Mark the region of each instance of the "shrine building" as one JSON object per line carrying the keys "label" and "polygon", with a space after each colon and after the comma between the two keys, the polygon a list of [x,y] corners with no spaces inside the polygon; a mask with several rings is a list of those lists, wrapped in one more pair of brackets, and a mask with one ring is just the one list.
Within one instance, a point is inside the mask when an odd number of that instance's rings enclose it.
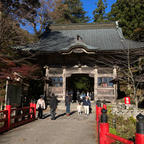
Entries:
{"label": "shrine building", "polygon": [[[121,55],[127,55],[123,52],[128,49],[135,51],[141,51],[144,47],[144,43],[130,40],[124,38],[121,28],[115,23],[102,23],[97,24],[80,24],[58,25],[51,25],[49,29],[45,32],[43,34],[39,42],[25,47],[21,47],[23,50],[37,53],[36,55],[37,63],[43,66],[45,70],[45,80],[44,93],[48,96],[50,92],[58,96],[59,99],[65,99],[66,91],[71,89],[71,83],[70,79],[75,77],[77,78],[82,76],[89,78],[92,82],[92,89],[94,96],[94,100],[100,99],[103,100],[107,100],[112,102],[116,101],[118,96],[117,91],[117,84],[112,82],[113,79],[117,78],[117,72],[118,68],[123,66],[122,64],[125,60]],[[136,57],[139,56],[139,57],[143,55],[143,53],[139,54],[135,53]]]}

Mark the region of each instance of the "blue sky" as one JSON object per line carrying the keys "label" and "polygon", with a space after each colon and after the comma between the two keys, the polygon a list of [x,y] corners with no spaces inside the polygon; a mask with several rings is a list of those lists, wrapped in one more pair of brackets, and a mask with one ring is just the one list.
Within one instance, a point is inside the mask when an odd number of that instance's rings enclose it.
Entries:
{"label": "blue sky", "polygon": [[[92,20],[93,16],[93,12],[95,8],[96,10],[97,5],[96,7],[96,3],[99,1],[97,0],[81,0],[82,4],[83,2],[83,6],[84,10],[88,13],[86,15],[90,17],[91,21],[90,19],[90,22],[93,22],[93,18]],[[115,0],[106,0],[107,5],[106,12],[107,14],[111,9],[111,5],[117,1]],[[30,28],[31,27],[26,28],[28,27],[23,27],[23,26],[21,27],[27,30],[31,33],[33,34],[34,32],[32,27]]]}
{"label": "blue sky", "polygon": [[[92,20],[93,14],[92,14],[94,10],[95,8],[96,10],[96,3],[99,1],[97,0],[81,0],[82,4],[83,2],[83,7],[86,12],[87,12],[87,16],[89,16]],[[106,13],[110,11],[111,9],[111,5],[117,1],[115,0],[106,0],[107,5],[106,12]]]}

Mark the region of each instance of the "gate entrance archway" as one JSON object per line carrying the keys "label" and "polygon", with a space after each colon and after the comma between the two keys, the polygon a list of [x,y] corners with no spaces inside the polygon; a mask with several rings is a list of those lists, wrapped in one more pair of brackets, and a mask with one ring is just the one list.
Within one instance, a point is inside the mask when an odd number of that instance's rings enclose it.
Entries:
{"label": "gate entrance archway", "polygon": [[75,102],[80,100],[80,97],[83,92],[84,94],[89,96],[91,100],[94,100],[94,77],[90,77],[89,74],[72,74],[71,76],[66,78],[66,90],[72,94],[72,101]]}
{"label": "gate entrance archway", "polygon": [[[66,90],[71,90],[70,82],[70,79],[79,78],[77,77],[83,76],[89,78],[93,78],[93,86],[94,100],[100,99],[102,100],[115,101],[117,97],[117,85],[111,83],[111,80],[116,77],[116,68],[114,67],[113,69],[109,68],[106,69],[97,67],[91,67],[84,65],[78,66],[76,65],[72,67],[64,67],[58,68],[46,67],[46,78],[51,81],[51,85],[47,83],[45,85],[45,91],[48,97],[49,93],[53,93],[58,96],[59,99],[64,100],[66,95]],[[76,99],[76,97],[73,98]],[[73,89],[75,92],[74,88]]]}

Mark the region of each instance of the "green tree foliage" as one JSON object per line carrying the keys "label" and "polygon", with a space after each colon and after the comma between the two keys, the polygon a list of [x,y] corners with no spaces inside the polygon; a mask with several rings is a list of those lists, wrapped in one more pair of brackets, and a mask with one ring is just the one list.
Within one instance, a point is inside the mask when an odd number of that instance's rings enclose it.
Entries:
{"label": "green tree foliage", "polygon": [[117,0],[112,6],[111,12],[108,14],[109,20],[116,21],[118,20],[120,25],[122,28],[123,32],[125,36],[131,39],[144,41],[144,1],[142,0]]}
{"label": "green tree foliage", "polygon": [[20,27],[17,21],[13,20],[10,16],[4,16],[6,15],[2,16],[1,15],[0,24],[0,47],[1,51],[3,49],[8,50],[10,47],[18,45],[24,45],[32,42],[36,40],[34,36],[31,35],[26,31],[20,28]]}
{"label": "green tree foliage", "polygon": [[94,18],[94,22],[104,22],[106,19],[105,12],[106,6],[107,8],[106,4],[106,0],[104,0],[104,3],[103,0],[99,0],[97,4],[97,8],[93,11]]}
{"label": "green tree foliage", "polygon": [[80,0],[65,0],[61,2],[60,5],[57,6],[55,10],[58,17],[55,19],[53,20],[57,23],[65,23],[63,24],[72,23],[85,23],[89,21],[89,19],[86,15],[85,17],[86,12],[83,10],[82,3],[81,4]]}
{"label": "green tree foliage", "polygon": [[75,81],[74,82],[75,87],[78,89],[83,89],[88,91],[90,88],[90,83],[89,79],[85,77],[81,77],[79,80]]}
{"label": "green tree foliage", "polygon": [[93,91],[94,82],[93,79],[87,76],[74,76],[73,78],[73,76],[69,78],[69,82],[66,83],[69,85],[67,85],[69,89],[77,90],[75,89],[77,89],[85,91]]}
{"label": "green tree foliage", "polygon": [[42,28],[42,26],[40,26],[40,30],[38,30],[37,31],[37,26],[38,22],[44,21],[44,25],[46,22],[45,23],[45,19],[42,18],[42,12],[45,16],[44,10],[39,8],[42,7],[43,7],[43,3],[40,3],[40,0],[2,0],[0,3],[1,7],[1,11],[3,15],[3,16],[7,17],[11,17],[12,20],[17,22],[17,24],[25,26],[25,25],[32,26],[36,35],[40,34],[39,33],[39,32]]}

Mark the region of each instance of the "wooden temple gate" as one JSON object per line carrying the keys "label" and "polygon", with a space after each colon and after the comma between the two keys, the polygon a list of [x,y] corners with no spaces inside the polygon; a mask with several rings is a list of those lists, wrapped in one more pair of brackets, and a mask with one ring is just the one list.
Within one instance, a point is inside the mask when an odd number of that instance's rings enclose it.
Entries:
{"label": "wooden temple gate", "polygon": [[[112,101],[114,102],[117,98],[117,85],[112,83],[111,80],[117,77],[117,71],[116,67],[110,68],[103,68],[93,67],[89,67],[85,65],[80,67],[77,65],[70,68],[66,67],[58,68],[54,68],[46,66],[45,65],[45,69],[46,71],[45,76],[47,80],[51,80],[52,83],[55,83],[55,85],[50,85],[50,83],[45,83],[45,87],[44,90],[47,96],[51,93],[53,93],[58,96],[59,99],[63,100],[65,99],[66,91],[66,78],[71,77],[72,74],[88,74],[89,76],[94,78],[94,98],[95,100],[99,99],[103,99],[107,100]],[[101,70],[104,69],[106,70]]]}

